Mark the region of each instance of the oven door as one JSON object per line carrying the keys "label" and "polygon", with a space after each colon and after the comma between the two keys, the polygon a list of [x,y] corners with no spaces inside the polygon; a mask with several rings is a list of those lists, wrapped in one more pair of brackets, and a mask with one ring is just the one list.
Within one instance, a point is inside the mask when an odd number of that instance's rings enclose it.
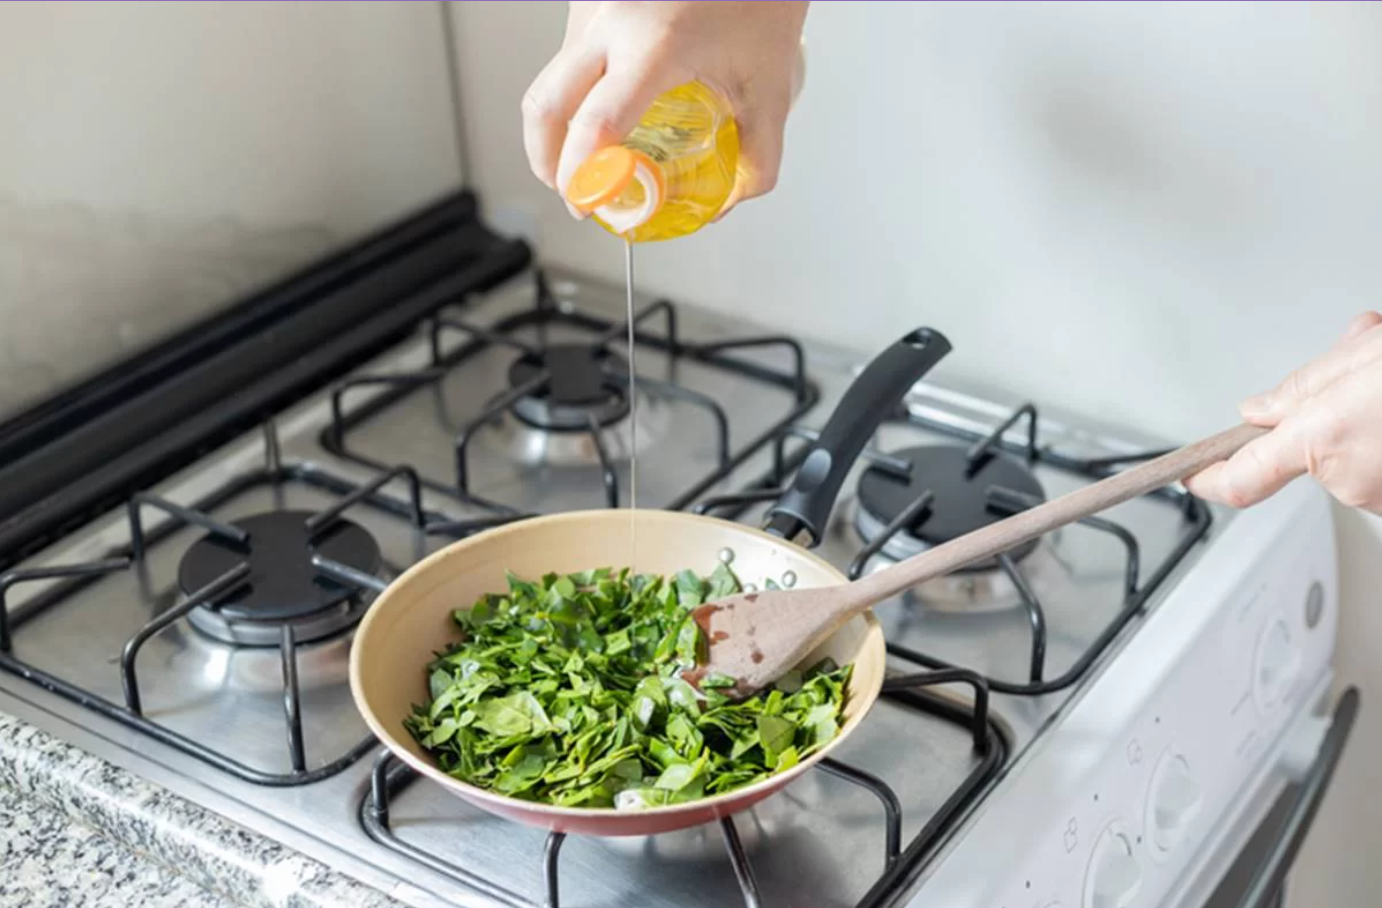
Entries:
{"label": "oven door", "polygon": [[1305,770],[1283,787],[1269,808],[1255,823],[1231,864],[1206,901],[1184,904],[1202,904],[1204,908],[1280,908],[1284,903],[1286,880],[1329,786],[1351,732],[1359,706],[1358,689],[1350,687],[1338,700],[1314,758]]}

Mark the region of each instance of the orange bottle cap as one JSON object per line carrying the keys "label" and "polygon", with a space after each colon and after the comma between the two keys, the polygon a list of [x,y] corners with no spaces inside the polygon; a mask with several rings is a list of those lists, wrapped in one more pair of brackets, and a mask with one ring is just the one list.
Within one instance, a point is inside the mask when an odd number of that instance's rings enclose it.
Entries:
{"label": "orange bottle cap", "polygon": [[577,168],[566,190],[567,200],[577,208],[588,213],[615,200],[635,178],[639,158],[635,152],[621,145],[611,145],[597,151],[589,157]]}

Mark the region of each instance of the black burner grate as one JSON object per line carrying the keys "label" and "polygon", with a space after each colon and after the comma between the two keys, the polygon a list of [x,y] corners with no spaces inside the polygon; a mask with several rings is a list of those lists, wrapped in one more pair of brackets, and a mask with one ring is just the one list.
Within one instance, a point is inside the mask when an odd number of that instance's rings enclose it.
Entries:
{"label": "black burner grate", "polygon": [[[274,521],[299,520],[301,538],[312,540],[329,538],[351,508],[364,505],[410,522],[418,534],[435,533],[458,538],[493,524],[494,519],[472,522],[450,522],[422,510],[419,481],[409,468],[394,468],[361,487],[309,465],[286,465],[281,462],[276,431],[271,422],[264,427],[265,465],[227,484],[188,508],[144,492],[133,497],[127,507],[131,541],[127,549],[102,560],[78,564],[13,570],[0,576],[0,668],[249,782],[272,786],[302,785],[328,778],[358,760],[376,744],[370,736],[330,761],[308,770],[298,683],[298,629],[294,621],[281,620],[282,616],[240,615],[242,623],[263,625],[281,651],[285,735],[291,768],[287,773],[271,772],[245,764],[144,716],[137,666],[139,652],[151,638],[200,609],[215,609],[225,604],[244,606],[258,564],[251,555],[253,530],[217,522],[207,512],[249,488],[266,483],[303,482],[342,497],[329,509],[314,513],[278,512]],[[245,550],[196,572],[198,586],[136,631],[122,648],[119,669],[124,704],[116,703],[19,659],[13,652],[12,635],[27,621],[58,605],[79,588],[106,574],[143,568],[147,548],[185,526],[198,526]],[[310,565],[298,566],[304,578],[311,572],[342,594],[348,589],[373,593],[383,589],[384,582],[366,571],[330,558],[339,551],[328,545],[310,555]],[[4,601],[6,593],[18,584],[65,580],[10,615]],[[173,519],[146,533],[142,515],[146,507],[161,511]],[[384,486],[400,479],[410,489],[408,501],[381,494]]]}
{"label": "black burner grate", "polygon": [[[1000,520],[1005,515],[993,508],[987,491],[995,487],[1014,490],[1026,497],[1044,500],[1044,491],[1034,475],[1014,459],[1003,457],[974,457],[958,445],[930,445],[889,452],[909,465],[909,476],[902,480],[875,466],[866,470],[859,480],[856,524],[863,538],[895,559],[904,559]],[[1010,552],[1011,560],[1020,560],[1037,547],[1036,539]],[[985,560],[965,570],[990,570],[998,564]]]}
{"label": "black burner grate", "polygon": [[212,606],[195,609],[187,614],[189,622],[204,634],[230,644],[265,645],[279,641],[279,624],[293,624],[298,642],[304,643],[329,636],[357,622],[363,605],[356,589],[323,575],[312,563],[315,553],[374,575],[384,564],[377,541],[359,525],[341,518],[324,526],[315,525],[312,511],[276,510],[252,515],[208,533],[186,550],[179,565],[178,584],[184,595],[191,596],[240,562],[249,568],[244,580]]}
{"label": "black burner grate", "polygon": [[[487,327],[444,315],[428,319],[431,366],[415,372],[355,376],[336,385],[331,397],[332,421],[320,436],[323,447],[335,454],[379,470],[389,466],[348,446],[349,432],[418,390],[437,385],[454,369],[488,347],[514,349],[520,356],[509,372],[509,389],[464,423],[454,435],[454,483],[423,476],[422,485],[498,515],[529,516],[518,509],[482,495],[471,487],[469,449],[477,433],[508,411],[531,426],[588,435],[599,460],[599,474],[606,506],[617,507],[621,498],[615,469],[602,437],[602,430],[627,415],[627,376],[621,361],[607,346],[627,335],[629,327],[557,303],[542,271],[536,271],[533,307]],[[696,407],[705,413],[714,429],[716,464],[707,474],[695,479],[667,508],[681,510],[714,486],[818,402],[819,390],[806,376],[804,351],[794,338],[776,335],[712,342],[691,341],[679,335],[676,306],[668,300],[657,300],[634,315],[635,343],[726,371],[742,379],[764,383],[790,392],[794,403],[785,416],[745,443],[735,445],[725,409],[714,398],[679,383],[638,375],[639,392]],[[538,346],[515,335],[521,328],[568,325],[594,333],[588,344]],[[791,371],[781,371],[731,355],[734,351],[777,348],[790,353]],[[345,399],[353,390],[382,386],[391,389],[355,409],[347,409]],[[448,331],[468,335],[470,342],[444,354],[440,337]],[[666,326],[661,336],[641,330],[646,323],[660,318]]]}
{"label": "black burner grate", "polygon": [[512,407],[513,413],[531,426],[552,431],[587,431],[592,421],[602,429],[630,415],[630,401],[624,384],[616,376],[627,371],[626,361],[602,346],[583,344],[553,344],[543,350],[522,354],[511,365],[508,375],[511,388],[542,384],[541,390],[515,401]]}

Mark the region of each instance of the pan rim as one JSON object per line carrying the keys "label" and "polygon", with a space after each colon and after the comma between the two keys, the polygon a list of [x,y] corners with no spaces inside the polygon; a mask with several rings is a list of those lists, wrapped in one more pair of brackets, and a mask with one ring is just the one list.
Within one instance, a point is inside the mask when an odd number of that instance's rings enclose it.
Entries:
{"label": "pan rim", "polygon": [[[635,513],[641,519],[705,523],[739,535],[756,536],[777,546],[787,547],[793,556],[806,559],[842,583],[848,582],[843,572],[813,552],[755,527],[711,516],[654,509],[621,509],[576,510],[534,517],[492,528],[452,543],[423,558],[394,579],[385,590],[377,595],[356,629],[350,652],[349,677],[352,698],[374,737],[397,758],[461,798],[494,806],[504,811],[538,815],[550,819],[549,827],[562,821],[627,820],[668,818],[683,814],[726,816],[782,788],[812,768],[854,732],[877,701],[882,684],[851,692],[859,698],[854,716],[847,720],[833,740],[791,768],[744,787],[682,803],[624,811],[613,807],[568,807],[511,797],[484,789],[444,773],[432,760],[420,758],[402,743],[401,737],[389,730],[369,706],[363,690],[359,641],[370,633],[370,628],[390,594],[407,586],[416,577],[430,572],[454,551],[512,535],[519,535],[545,525],[625,518]],[[865,637],[853,664],[864,661],[873,649],[881,665],[886,663],[885,640],[879,623],[870,609],[861,616],[865,624]],[[747,801],[741,808],[722,809]]]}

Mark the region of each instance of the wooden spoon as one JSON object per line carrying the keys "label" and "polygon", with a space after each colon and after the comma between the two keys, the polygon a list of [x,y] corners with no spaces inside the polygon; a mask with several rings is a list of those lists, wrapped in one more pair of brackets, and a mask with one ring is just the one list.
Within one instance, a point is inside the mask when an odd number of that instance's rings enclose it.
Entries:
{"label": "wooden spoon", "polygon": [[700,607],[695,616],[709,640],[707,661],[694,671],[698,680],[717,675],[734,679],[733,695],[744,697],[764,688],[802,662],[809,653],[853,617],[886,600],[920,584],[982,560],[991,558],[1051,531],[1194,474],[1228,457],[1268,430],[1254,426],[1240,425],[969,533],[851,583],[830,587],[741,593]]}

